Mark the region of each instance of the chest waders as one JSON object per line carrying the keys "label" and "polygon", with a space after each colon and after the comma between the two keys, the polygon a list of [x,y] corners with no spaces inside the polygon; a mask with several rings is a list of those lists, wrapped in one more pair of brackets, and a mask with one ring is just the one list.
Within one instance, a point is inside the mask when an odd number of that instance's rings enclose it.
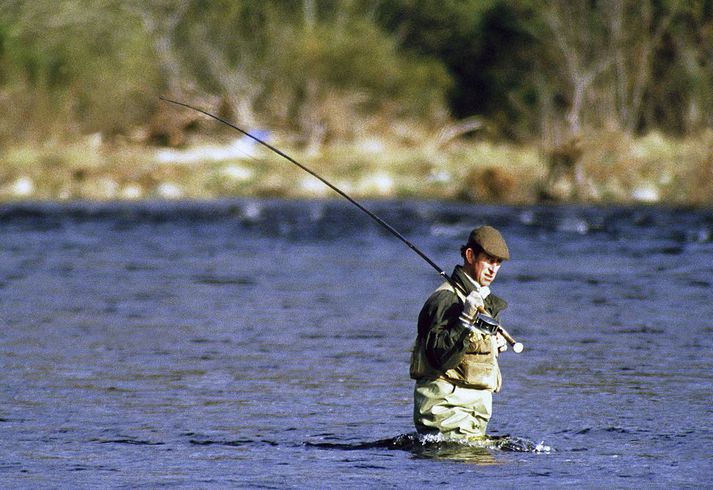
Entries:
{"label": "chest waders", "polygon": [[[415,379],[413,420],[418,432],[424,434],[438,434],[446,440],[461,441],[478,440],[486,436],[487,425],[492,415],[492,392],[499,390],[501,383],[500,371],[497,362],[497,349],[494,336],[485,333],[473,332],[470,337],[470,344],[460,363],[455,368],[444,371],[440,371],[432,367],[427,358],[425,340],[418,336],[412,352],[410,374]],[[457,295],[461,303],[466,299],[459,289],[453,288],[450,283],[445,282],[433,292],[448,291]]]}

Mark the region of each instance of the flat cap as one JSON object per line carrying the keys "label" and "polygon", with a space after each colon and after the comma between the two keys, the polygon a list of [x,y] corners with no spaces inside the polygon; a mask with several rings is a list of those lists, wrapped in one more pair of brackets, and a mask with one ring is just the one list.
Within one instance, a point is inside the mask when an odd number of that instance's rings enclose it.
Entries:
{"label": "flat cap", "polygon": [[491,226],[486,225],[474,229],[470,234],[467,243],[465,247],[470,247],[477,244],[483,251],[492,256],[504,260],[509,260],[510,256],[508,247],[504,239],[498,230]]}

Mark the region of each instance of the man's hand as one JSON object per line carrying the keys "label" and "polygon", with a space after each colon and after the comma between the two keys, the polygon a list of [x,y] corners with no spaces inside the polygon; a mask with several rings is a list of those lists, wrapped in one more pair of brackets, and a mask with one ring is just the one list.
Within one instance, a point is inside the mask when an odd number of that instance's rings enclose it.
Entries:
{"label": "man's hand", "polygon": [[507,350],[508,346],[507,342],[503,336],[498,332],[495,337],[496,344],[498,351],[499,352],[503,352]]}
{"label": "man's hand", "polygon": [[475,317],[478,312],[479,308],[484,308],[484,303],[483,299],[477,291],[473,291],[465,298],[463,310],[461,316],[465,318],[469,322],[467,323],[472,323]]}

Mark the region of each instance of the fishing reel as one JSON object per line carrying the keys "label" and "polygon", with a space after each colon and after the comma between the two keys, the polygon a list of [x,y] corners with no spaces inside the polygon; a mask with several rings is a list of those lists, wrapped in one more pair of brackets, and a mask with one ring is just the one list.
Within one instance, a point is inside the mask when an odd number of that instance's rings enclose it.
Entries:
{"label": "fishing reel", "polygon": [[476,315],[473,321],[473,328],[474,328],[484,333],[491,335],[501,334],[510,345],[515,353],[521,353],[524,348],[523,344],[515,340],[494,318],[481,311],[479,311]]}
{"label": "fishing reel", "polygon": [[498,322],[492,317],[481,312],[478,312],[475,317],[473,321],[473,327],[489,335],[496,335],[500,326]]}

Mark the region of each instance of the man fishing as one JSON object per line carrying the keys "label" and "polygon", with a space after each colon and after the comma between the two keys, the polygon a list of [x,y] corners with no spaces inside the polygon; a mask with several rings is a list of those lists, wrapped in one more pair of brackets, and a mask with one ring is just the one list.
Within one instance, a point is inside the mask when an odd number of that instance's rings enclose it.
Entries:
{"label": "man fishing", "polygon": [[507,349],[506,341],[499,331],[494,335],[486,332],[493,330],[479,328],[478,313],[484,313],[498,320],[501,312],[508,305],[504,300],[491,293],[489,288],[504,261],[509,259],[509,250],[500,232],[491,226],[482,226],[471,231],[467,243],[460,249],[464,264],[456,266],[451,278],[434,291],[425,303],[418,317],[418,333],[411,360],[410,375],[416,382],[414,394],[414,421],[417,431],[422,434],[440,434],[448,440],[469,441],[483,438],[492,412],[492,393],[500,390],[501,376],[497,359],[498,353]]}
{"label": "man fishing", "polygon": [[[319,180],[366,214],[410,248],[439,273],[446,281],[427,301],[419,315],[417,339],[411,362],[411,377],[416,379],[414,418],[419,433],[439,433],[454,439],[483,438],[492,410],[492,392],[499,391],[501,380],[497,359],[498,352],[507,349],[506,341],[513,345],[513,352],[520,353],[524,346],[517,341],[497,323],[499,314],[506,306],[505,301],[490,293],[489,286],[495,278],[503,260],[509,259],[509,252],[504,240],[497,230],[487,225],[472,231],[466,245],[461,249],[464,265],[456,267],[452,276],[448,276],[440,267],[394,228],[343,191],[310,169],[275,147],[235,125],[211,113],[182,102],[161,97],[164,101],[199,112],[232,128],[274,152]],[[491,316],[489,321],[479,316],[479,311]]]}

